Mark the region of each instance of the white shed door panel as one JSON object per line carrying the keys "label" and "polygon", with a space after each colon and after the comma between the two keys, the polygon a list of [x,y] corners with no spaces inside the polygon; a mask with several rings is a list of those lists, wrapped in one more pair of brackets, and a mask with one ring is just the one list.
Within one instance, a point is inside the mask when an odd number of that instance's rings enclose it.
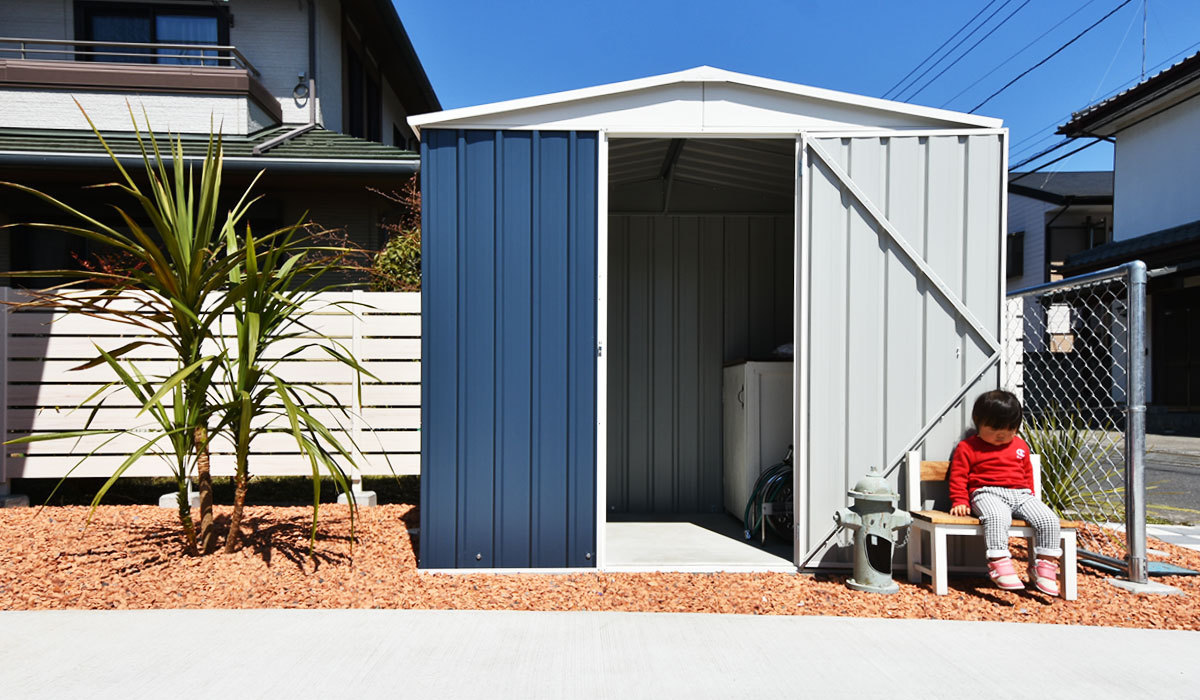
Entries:
{"label": "white shed door panel", "polygon": [[[1000,327],[1003,134],[1001,132],[935,136],[807,138],[801,173],[802,215],[809,240],[806,259],[808,312],[807,356],[808,412],[797,419],[797,433],[807,437],[797,476],[802,497],[799,545],[810,565],[847,559],[846,552],[827,551],[820,560],[813,556],[832,532],[832,512],[847,503],[846,491],[873,466],[886,472],[923,433],[926,458],[946,460],[969,422],[969,406],[974,394],[995,386]],[[938,420],[948,405],[965,392],[968,400]]]}

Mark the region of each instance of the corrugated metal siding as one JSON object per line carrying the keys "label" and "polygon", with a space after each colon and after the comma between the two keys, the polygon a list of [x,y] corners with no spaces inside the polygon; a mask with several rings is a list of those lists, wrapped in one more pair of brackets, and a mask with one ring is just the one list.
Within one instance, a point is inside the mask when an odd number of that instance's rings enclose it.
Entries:
{"label": "corrugated metal siding", "polygon": [[[846,491],[873,465],[885,468],[992,353],[823,164],[812,157],[805,178],[809,187],[811,304],[809,354],[808,542],[801,544],[807,552],[830,530],[832,510],[846,503]],[[994,135],[833,139],[818,142],[992,334],[999,338],[1001,136]],[[970,422],[969,409],[975,393],[997,386],[995,368],[982,379],[961,407],[948,414],[926,439],[925,454],[928,459],[946,459]]]}
{"label": "corrugated metal siding", "polygon": [[422,494],[420,565],[425,568],[594,566],[595,560],[595,414],[597,137],[596,133],[429,130],[423,132],[423,313],[427,331],[423,338],[422,397]]}
{"label": "corrugated metal siding", "polygon": [[607,504],[611,512],[662,513],[717,512],[722,511],[722,366],[744,360],[767,358],[775,347],[792,339],[793,293],[792,273],[793,221],[791,216],[612,216],[609,220],[610,273]]}

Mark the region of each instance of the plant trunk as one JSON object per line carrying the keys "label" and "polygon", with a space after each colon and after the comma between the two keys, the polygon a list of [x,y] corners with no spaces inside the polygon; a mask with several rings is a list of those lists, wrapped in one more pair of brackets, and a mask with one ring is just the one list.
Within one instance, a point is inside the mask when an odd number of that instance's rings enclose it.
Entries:
{"label": "plant trunk", "polygon": [[186,554],[194,556],[197,552],[197,546],[195,526],[191,516],[191,508],[186,479],[179,482],[178,499],[179,515],[180,521],[184,529],[186,540]]}
{"label": "plant trunk", "polygon": [[200,499],[199,553],[204,554],[211,552],[215,543],[212,479],[210,469],[210,460],[207,430],[206,426],[200,425],[195,428],[194,435],[194,444],[197,451],[197,487]]}
{"label": "plant trunk", "polygon": [[234,501],[229,530],[224,547],[224,553],[233,553],[240,538],[240,524],[242,517],[247,489],[247,479],[244,472],[239,472],[235,477],[235,484]]}

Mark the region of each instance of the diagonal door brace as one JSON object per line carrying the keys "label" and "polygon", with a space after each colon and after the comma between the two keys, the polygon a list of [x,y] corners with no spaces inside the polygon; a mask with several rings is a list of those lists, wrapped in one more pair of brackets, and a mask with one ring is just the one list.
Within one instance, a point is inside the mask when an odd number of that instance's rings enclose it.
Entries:
{"label": "diagonal door brace", "polygon": [[827,152],[814,140],[810,140],[807,145],[811,152],[818,157],[823,164],[887,234],[908,259],[917,267],[943,298],[947,300],[985,343],[994,351],[1000,351],[1000,344],[975,316],[949,288],[926,261],[916,252],[900,234],[881,211]]}

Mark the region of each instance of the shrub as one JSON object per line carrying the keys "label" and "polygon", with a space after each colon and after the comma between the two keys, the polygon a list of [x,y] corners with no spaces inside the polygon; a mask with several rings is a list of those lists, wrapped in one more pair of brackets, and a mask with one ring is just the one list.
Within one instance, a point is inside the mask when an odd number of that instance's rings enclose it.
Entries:
{"label": "shrub", "polygon": [[380,229],[387,237],[385,244],[375,256],[371,272],[371,287],[373,291],[421,291],[421,228],[420,224],[421,198],[417,180],[414,176],[400,191],[387,193],[376,190],[371,190],[397,205],[399,213],[395,220],[388,220],[380,224]]}

